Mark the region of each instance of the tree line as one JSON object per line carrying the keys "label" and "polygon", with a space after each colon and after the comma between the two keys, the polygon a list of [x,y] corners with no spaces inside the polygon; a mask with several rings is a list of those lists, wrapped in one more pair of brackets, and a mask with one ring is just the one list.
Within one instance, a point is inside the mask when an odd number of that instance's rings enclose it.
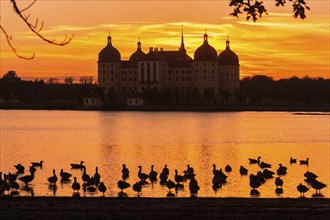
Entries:
{"label": "tree line", "polygon": [[[325,79],[320,77],[312,78],[307,76],[300,78],[294,76],[290,78],[275,80],[271,77],[263,75],[256,75],[251,77],[246,77],[240,80],[240,93],[235,97],[230,97],[236,100],[235,104],[284,104],[288,105],[303,104],[310,105],[314,104],[323,105],[330,105],[330,79]],[[47,81],[35,79],[36,80],[23,80],[13,71],[8,71],[0,80],[0,98],[6,103],[16,96],[21,103],[28,102],[42,102],[62,100],[76,100],[81,104],[83,98],[93,91],[95,93],[106,102],[111,103],[115,103],[120,94],[112,91],[105,95],[103,89],[98,87],[93,81],[92,77],[83,77],[76,83],[72,77],[65,78],[61,83],[55,78],[51,78]],[[176,104],[176,100],[180,98],[180,94],[171,95],[158,92],[157,96],[150,92],[146,92],[141,95],[147,102],[155,104],[162,104],[164,100],[171,99]],[[212,103],[212,98],[203,97],[205,101]]]}

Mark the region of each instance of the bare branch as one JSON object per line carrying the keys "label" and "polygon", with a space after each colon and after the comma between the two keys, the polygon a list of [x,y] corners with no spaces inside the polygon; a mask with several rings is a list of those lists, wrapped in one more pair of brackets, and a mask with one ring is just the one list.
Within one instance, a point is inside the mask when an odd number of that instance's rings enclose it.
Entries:
{"label": "bare branch", "polygon": [[26,8],[22,10],[19,9],[17,5],[16,0],[10,0],[13,5],[13,10],[14,8],[15,13],[17,13],[24,22],[28,26],[30,30],[40,38],[46,42],[48,42],[48,43],[60,46],[63,46],[67,44],[73,39],[74,35],[72,35],[69,37],[65,36],[65,38],[62,42],[58,43],[54,41],[56,40],[50,40],[41,35],[40,32],[42,30],[43,26],[43,21],[41,27],[37,29],[39,20],[38,21],[38,17],[36,20],[36,24],[34,25],[28,21],[29,16],[23,16],[23,14],[21,12],[33,5],[36,0],[29,6]]}
{"label": "bare branch", "polygon": [[37,0],[34,0],[30,5],[25,8],[19,11],[21,12],[21,13],[25,11],[31,7]]}
{"label": "bare branch", "polygon": [[35,56],[34,52],[33,55],[30,57],[23,56],[18,53],[15,47],[11,44],[12,36],[9,36],[6,32],[4,28],[3,28],[1,24],[0,27],[1,31],[5,34],[7,42],[10,47],[17,57],[18,56],[20,58],[24,59],[29,60],[33,59]]}

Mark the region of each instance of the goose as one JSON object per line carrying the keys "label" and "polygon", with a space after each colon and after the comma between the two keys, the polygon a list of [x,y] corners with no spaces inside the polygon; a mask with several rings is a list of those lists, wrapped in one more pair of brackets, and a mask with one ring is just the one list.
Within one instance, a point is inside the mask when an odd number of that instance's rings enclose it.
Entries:
{"label": "goose", "polygon": [[70,173],[62,171],[64,170],[62,169],[61,168],[60,175],[62,179],[62,181],[69,180],[69,179],[72,175]]}
{"label": "goose", "polygon": [[29,169],[30,173],[33,172],[37,171],[36,170],[36,169],[34,166],[30,166]]}
{"label": "goose", "polygon": [[103,182],[101,182],[98,187],[98,190],[103,193],[103,197],[104,197],[104,193],[105,193],[107,189]]}
{"label": "goose", "polygon": [[220,174],[220,171],[216,169],[216,164],[213,164],[213,174],[216,175]]}
{"label": "goose", "polygon": [[301,197],[304,197],[304,193],[306,193],[309,189],[307,186],[303,185],[301,183],[297,186],[297,190],[301,193]]}
{"label": "goose", "polygon": [[83,163],[85,162],[81,161],[80,164],[73,164],[73,163],[69,165],[71,165],[71,169],[83,169],[84,167]]}
{"label": "goose", "polygon": [[[320,190],[326,187],[326,184],[323,183],[318,181],[319,180],[314,180],[314,182],[313,180],[311,184],[312,188],[314,188],[316,190],[316,194],[314,195],[321,195],[321,194]],[[318,192],[319,190],[319,194]]]}
{"label": "goose", "polygon": [[87,181],[89,181],[90,177],[87,173],[86,175],[86,168],[84,165],[83,170],[83,172],[82,179],[85,184]]}
{"label": "goose", "polygon": [[162,172],[160,175],[160,181],[161,179],[160,183],[163,185],[167,182],[168,176],[167,174]]}
{"label": "goose", "polygon": [[189,189],[191,194],[196,194],[200,188],[196,179],[195,180],[195,176],[194,174],[191,178],[190,182],[189,183]]}
{"label": "goose", "polygon": [[287,172],[287,167],[283,166],[280,162],[279,167],[277,170],[277,175],[285,175]]}
{"label": "goose", "polygon": [[166,185],[169,190],[170,193],[171,189],[175,187],[176,185],[174,182],[169,179],[166,183]]}
{"label": "goose", "polygon": [[18,194],[14,192],[17,191],[19,188],[19,184],[15,181],[10,181],[9,183],[10,187],[12,190],[12,194]]}
{"label": "goose", "polygon": [[154,169],[154,165],[151,165],[151,170],[149,174],[150,179],[156,179],[157,177],[157,173],[158,172],[154,171],[153,167]]}
{"label": "goose", "polygon": [[32,166],[35,167],[42,167],[43,166],[43,162],[45,162],[41,160],[40,162],[31,162]]}
{"label": "goose", "polygon": [[122,190],[121,191],[123,194],[123,190],[130,187],[130,184],[125,181],[121,180],[119,180],[117,184],[118,188]]}
{"label": "goose", "polygon": [[[263,172],[259,171],[258,170],[256,177],[258,178],[256,178],[261,184],[265,183],[266,179],[266,173],[264,174]],[[251,176],[250,174],[250,178],[251,180]],[[269,176],[268,178],[270,178]]]}
{"label": "goose", "polygon": [[139,182],[135,182],[137,183],[133,184],[133,190],[138,193],[138,198],[139,196],[139,195],[142,189],[141,183]]}
{"label": "goose", "polygon": [[124,163],[122,166],[122,174],[125,176],[129,176],[129,170]]}
{"label": "goose", "polygon": [[98,172],[98,167],[96,167],[94,177],[94,181],[96,186],[98,186],[99,185],[101,176],[100,175]]}
{"label": "goose", "polygon": [[169,170],[166,164],[165,165],[163,169],[162,172],[163,173],[167,175],[169,175]]}
{"label": "goose", "polygon": [[149,175],[144,173],[142,173],[142,166],[138,166],[139,169],[138,176],[143,182],[147,181],[145,180],[149,178]]}
{"label": "goose", "polygon": [[182,175],[178,175],[178,172],[176,168],[175,173],[175,178],[174,179],[177,183],[178,186],[179,184],[179,183],[184,181],[184,179]]}
{"label": "goose", "polygon": [[264,169],[265,168],[271,168],[271,165],[267,163],[263,162],[262,162],[259,164],[260,168]]}
{"label": "goose", "polygon": [[53,169],[53,176],[52,176],[48,178],[48,182],[49,182],[51,186],[56,186],[56,183],[58,179],[55,173],[55,169]]}
{"label": "goose", "polygon": [[225,170],[227,172],[231,172],[232,170],[231,166],[230,165],[226,165]]}
{"label": "goose", "polygon": [[256,190],[256,188],[260,187],[261,183],[258,178],[256,178],[252,176],[251,177],[252,173],[250,176],[250,187],[254,189],[252,190]]}
{"label": "goose", "polygon": [[17,169],[17,173],[21,174],[24,173],[24,169],[25,170],[24,166],[20,165],[22,164],[18,164],[13,166]]}
{"label": "goose", "polygon": [[273,176],[275,173],[274,172],[269,170],[267,169],[268,168],[264,169],[262,173],[265,179],[269,179],[274,177]]}
{"label": "goose", "polygon": [[256,159],[248,158],[251,165],[252,164],[259,164],[260,162],[261,157],[259,155],[257,161]]}
{"label": "goose", "polygon": [[279,177],[278,176],[275,180],[275,182],[276,188],[280,187],[281,189],[283,185],[283,180]]}
{"label": "goose", "polygon": [[[16,181],[18,174],[16,173],[17,174],[12,174],[9,172],[7,176],[8,180],[11,181]],[[33,171],[31,172],[30,170],[30,173],[34,172],[33,173],[35,172]]]}
{"label": "goose", "polygon": [[190,179],[190,177],[191,179],[194,174],[194,170],[188,163],[186,173],[186,178]]}
{"label": "goose", "polygon": [[247,175],[248,173],[248,171],[245,167],[241,166],[240,167],[239,171],[241,175]]}
{"label": "goose", "polygon": [[305,159],[307,160],[300,160],[300,165],[308,165],[309,163],[309,158]]}
{"label": "goose", "polygon": [[34,178],[34,172],[30,172],[32,173],[29,175],[23,176],[18,179],[26,184],[26,187],[28,187],[28,183],[32,181]]}
{"label": "goose", "polygon": [[315,174],[311,172],[307,171],[304,175],[306,178],[305,182],[306,181],[308,183],[309,183],[315,180],[318,176]]}
{"label": "goose", "polygon": [[297,159],[292,159],[294,158],[290,157],[290,164],[296,163],[297,161]]}
{"label": "goose", "polygon": [[72,184],[72,188],[75,194],[75,191],[79,191],[80,189],[80,185],[77,181],[77,179],[78,178],[74,177],[74,182]]}

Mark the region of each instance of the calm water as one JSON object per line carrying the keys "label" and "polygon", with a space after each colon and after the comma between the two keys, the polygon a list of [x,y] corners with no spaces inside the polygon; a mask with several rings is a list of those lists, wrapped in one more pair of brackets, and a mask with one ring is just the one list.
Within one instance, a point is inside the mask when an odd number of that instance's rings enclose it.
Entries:
{"label": "calm water", "polygon": [[[22,163],[27,169],[32,161],[44,161],[44,169],[38,169],[34,180],[31,185],[34,196],[53,196],[55,192],[48,188],[47,178],[52,175],[52,169],[56,169],[58,177],[60,169],[72,173],[82,183],[80,170],[70,170],[70,163],[79,163],[82,159],[87,167],[87,173],[91,175],[95,174],[95,167],[98,166],[101,177],[108,189],[105,196],[118,197],[117,181],[121,179],[121,167],[124,162],[130,170],[130,176],[127,181],[132,185],[137,181],[138,165],[142,165],[142,172],[149,173],[152,164],[159,173],[166,163],[170,169],[170,179],[174,180],[174,169],[178,169],[181,174],[189,164],[194,168],[200,188],[198,197],[250,197],[249,176],[240,176],[239,171],[240,164],[249,169],[249,173],[255,173],[261,169],[256,165],[250,165],[247,158],[256,158],[260,155],[263,161],[272,164],[272,170],[276,172],[279,162],[288,167],[288,174],[282,177],[284,181],[284,193],[280,195],[275,194],[275,178],[269,180],[258,189],[261,197],[300,197],[296,187],[299,183],[304,183],[304,173],[308,170],[317,174],[318,180],[328,185],[321,191],[324,197],[330,197],[329,184],[329,167],[330,119],[329,115],[294,115],[288,112],[249,112],[227,113],[155,112],[96,112],[74,111],[28,111],[1,110],[1,153],[0,170],[4,172],[15,172],[14,164]],[[212,166],[214,162],[218,168],[224,168],[228,163],[234,170],[228,174],[228,183],[224,185],[217,191],[212,190]],[[169,190],[157,182],[143,186],[141,197],[165,197]],[[71,182],[63,185],[59,181],[55,196],[72,196]],[[310,158],[309,166],[296,164],[290,165],[289,160],[291,156],[298,159]],[[190,197],[188,181],[184,189],[178,191],[177,197]],[[129,197],[136,197],[137,193],[130,188],[125,190]],[[81,189],[80,196],[100,196],[100,193],[84,193]],[[20,196],[26,196],[32,195],[30,191],[20,190]],[[311,188],[305,197],[310,197],[316,192]]]}

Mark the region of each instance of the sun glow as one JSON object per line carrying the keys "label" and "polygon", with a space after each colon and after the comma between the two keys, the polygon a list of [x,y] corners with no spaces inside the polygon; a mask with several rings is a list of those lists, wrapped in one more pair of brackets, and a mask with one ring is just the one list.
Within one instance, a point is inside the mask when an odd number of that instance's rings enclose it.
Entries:
{"label": "sun glow", "polygon": [[[276,79],[289,77],[293,75],[329,78],[329,13],[324,13],[313,14],[313,8],[305,21],[293,19],[288,12],[274,12],[255,23],[246,21],[242,18],[238,19],[228,16],[230,9],[227,3],[207,1],[202,4],[194,2],[184,1],[176,3],[171,1],[159,2],[157,10],[164,6],[163,13],[148,11],[156,4],[149,2],[131,2],[129,6],[127,1],[101,2],[92,6],[90,2],[81,2],[82,6],[72,2],[65,2],[65,8],[60,8],[59,3],[51,2],[47,8],[54,6],[54,13],[62,12],[64,18],[46,14],[43,10],[46,6],[45,2],[40,1],[31,12],[44,17],[47,22],[42,33],[51,39],[62,40],[65,34],[75,34],[74,38],[70,44],[64,47],[57,47],[41,42],[16,19],[7,22],[12,13],[8,2],[2,3],[2,23],[6,26],[13,36],[13,40],[19,53],[28,55],[36,53],[36,58],[31,61],[19,60],[12,52],[1,34],[1,76],[9,70],[15,70],[20,77],[53,77],[66,76],[97,75],[97,60],[99,51],[106,46],[106,38],[110,29],[113,44],[120,52],[123,60],[127,59],[136,49],[136,43],[140,37],[143,51],[148,52],[148,47],[157,47],[166,50],[177,50],[181,42],[181,29],[183,28],[185,46],[188,54],[193,57],[195,50],[202,44],[204,31],[207,30],[209,37],[209,42],[219,53],[225,49],[225,42],[228,34],[231,48],[239,56],[241,69],[241,77],[257,74],[269,75]],[[76,12],[67,13],[72,6],[83,11],[91,6],[90,18],[84,22],[80,20],[85,16]],[[102,6],[112,8],[113,13],[108,15],[103,14]],[[182,10],[187,3],[193,6],[190,13]],[[173,17],[165,19],[163,14],[170,11]],[[191,12],[201,13],[200,18],[193,18]],[[323,1],[317,1],[325,6],[329,4]],[[320,12],[321,8],[315,8],[315,12]],[[123,14],[124,9],[130,13]],[[219,15],[214,15],[217,10]]]}

